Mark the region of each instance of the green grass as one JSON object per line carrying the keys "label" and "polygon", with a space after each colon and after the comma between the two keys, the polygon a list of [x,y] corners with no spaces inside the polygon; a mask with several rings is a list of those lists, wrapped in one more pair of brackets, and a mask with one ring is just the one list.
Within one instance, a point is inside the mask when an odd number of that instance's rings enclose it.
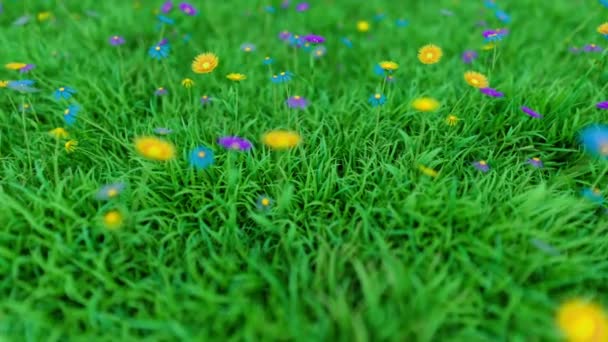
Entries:
{"label": "green grass", "polygon": [[[581,295],[608,306],[607,216],[579,195],[583,187],[607,185],[605,163],[585,156],[576,139],[582,126],[607,120],[594,106],[606,94],[603,54],[570,55],[567,46],[606,42],[595,30],[608,10],[594,1],[501,1],[513,18],[509,36],[500,46],[492,69],[492,52],[481,51],[481,29],[474,24],[484,18],[492,28],[503,26],[489,12],[481,13],[481,1],[386,1],[312,1],[310,12],[280,11],[270,16],[261,9],[266,3],[244,0],[199,2],[200,15],[192,18],[174,14],[179,32],[193,34],[188,44],[165,30],[172,44],[171,56],[162,63],[149,59],[146,50],[160,38],[152,12],[161,2],[144,1],[138,10],[128,1],[5,1],[0,20],[1,64],[20,61],[38,64],[30,75],[0,69],[0,79],[32,78],[43,91],[26,95],[0,88],[0,337],[10,341],[145,340],[548,341],[560,339],[553,322],[555,309],[564,300]],[[147,162],[135,153],[132,140],[162,125],[176,131],[166,138],[178,147],[178,159],[167,163]],[[68,131],[80,144],[71,155],[47,131],[63,125],[62,112],[69,102],[52,100],[52,90],[67,84],[78,91],[73,100],[83,107],[76,125]],[[326,35],[328,55],[311,65],[307,54],[294,55],[276,36],[282,30]],[[386,86],[387,103],[376,111],[366,101],[382,81],[372,73],[373,64],[388,58],[400,64],[395,83]],[[275,127],[300,131],[305,142],[293,151],[278,154],[262,146],[259,136]],[[461,76],[468,68],[488,74],[492,86],[506,93],[504,100],[485,97],[465,84]],[[215,166],[197,173],[188,166],[186,152],[198,145],[212,146],[216,154]],[[214,141],[224,133],[249,137],[256,145],[252,153],[227,153]],[[189,65],[196,54],[210,50],[220,55],[220,65],[211,75],[193,75]],[[261,63],[266,54],[276,59],[272,69],[298,71],[288,88],[271,84],[268,70]],[[424,67],[416,58],[417,49],[428,42],[442,46],[445,56],[439,64]],[[109,203],[95,201],[94,194],[103,183],[126,181],[129,189]],[[104,211],[119,207],[128,220],[122,230],[111,233],[100,224]],[[16,27],[10,24],[20,15],[51,10],[56,20]],[[443,104],[437,112],[423,114],[410,108],[412,99],[431,95]],[[283,103],[287,92],[311,99],[311,106],[303,112],[288,111]],[[255,200],[264,192],[276,201],[268,215],[256,211]],[[460,54],[467,49],[477,49],[481,56],[471,67],[461,63]],[[530,243],[535,238],[559,249],[559,255],[547,254]],[[249,78],[236,86],[224,78],[228,72],[244,72]],[[485,158],[493,169],[485,175],[475,170],[470,162]],[[128,43],[117,50],[106,43],[113,34],[125,35]],[[373,26],[369,34],[357,33],[355,21],[369,19]],[[441,174],[434,179],[419,173],[418,163],[437,169]],[[538,121],[519,112],[524,104],[544,114]],[[538,155],[545,163],[545,169],[532,169],[524,160]],[[241,42],[255,42],[258,51],[248,55],[238,50]],[[204,109],[197,100],[204,93],[215,98],[215,104]],[[443,120],[452,112],[462,119],[456,127],[448,127]],[[152,94],[159,85],[168,88],[169,95],[158,99]],[[189,92],[179,84],[185,76],[197,83]],[[393,21],[401,16],[411,22],[407,28],[396,28]],[[383,22],[372,21],[378,10],[388,14]],[[35,110],[23,114],[18,107],[30,102]],[[355,47],[347,49],[339,38],[350,37]],[[440,7],[454,11],[453,17],[439,15]],[[85,9],[97,10],[99,18],[86,17]]]}

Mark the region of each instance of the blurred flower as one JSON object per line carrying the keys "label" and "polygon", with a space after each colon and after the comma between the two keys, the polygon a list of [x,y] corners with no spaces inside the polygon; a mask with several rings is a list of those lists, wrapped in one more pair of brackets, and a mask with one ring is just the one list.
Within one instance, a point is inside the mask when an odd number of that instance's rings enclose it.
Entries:
{"label": "blurred flower", "polygon": [[352,41],[346,37],[342,37],[341,40],[341,41],[346,47],[351,48],[353,47]]}
{"label": "blurred flower", "polygon": [[448,126],[455,126],[458,122],[460,119],[456,116],[452,114],[451,114],[446,117],[445,121]]}
{"label": "blurred flower", "polygon": [[445,16],[453,16],[454,14],[453,12],[447,9],[440,9],[440,14],[444,15]]}
{"label": "blurred flower", "polygon": [[296,146],[300,143],[301,139],[300,135],[296,132],[280,130],[276,130],[265,133],[261,139],[265,145],[273,149],[278,150],[284,150],[292,148]]}
{"label": "blurred flower", "polygon": [[214,154],[212,150],[204,146],[200,146],[195,148],[190,152],[189,157],[189,161],[190,165],[199,170],[205,169],[210,166],[214,163]]}
{"label": "blurred flower", "polygon": [[32,108],[31,104],[27,103],[24,103],[19,105],[19,111],[24,112],[28,112],[32,110]]}
{"label": "blurred flower", "polygon": [[600,306],[582,299],[574,299],[561,304],[557,312],[556,317],[557,324],[561,331],[565,336],[568,341],[577,342],[603,342],[608,340],[608,319]]}
{"label": "blurred flower", "polygon": [[480,88],[480,92],[488,96],[493,97],[504,97],[504,94],[501,92],[495,89],[491,88],[487,87],[489,88]]}
{"label": "blurred flower", "polygon": [[266,56],[263,61],[263,65],[269,65],[273,64],[273,59],[271,57],[267,56]]}
{"label": "blurred flower", "polygon": [[75,152],[78,142],[77,140],[68,140],[64,145],[64,147],[67,153],[71,153]]}
{"label": "blurred flower", "polygon": [[254,44],[250,43],[245,43],[240,46],[240,49],[245,52],[252,52],[256,50],[256,48]]}
{"label": "blurred flower", "polygon": [[23,26],[30,22],[31,16],[27,15],[25,15],[18,17],[12,24],[12,25],[17,26]]}
{"label": "blurred flower", "polygon": [[470,50],[466,50],[462,55],[462,59],[465,64],[469,64],[473,62],[478,56],[477,52]]}
{"label": "blurred flower", "polygon": [[312,54],[314,58],[319,58],[325,55],[327,51],[326,47],[324,46],[318,46],[313,50]]}
{"label": "blurred flower", "polygon": [[196,73],[200,74],[212,72],[219,64],[219,58],[213,53],[206,52],[208,53],[204,53],[197,55],[192,63],[192,70]]}
{"label": "blurred flower", "polygon": [[200,103],[204,106],[212,102],[212,98],[207,95],[202,95],[200,99]]}
{"label": "blurred flower", "polygon": [[97,192],[95,196],[96,200],[102,200],[106,201],[114,198],[120,195],[126,186],[124,182],[117,182],[119,183],[115,183],[107,184],[101,187]]}
{"label": "blurred flower", "polygon": [[170,49],[169,45],[165,44],[166,45],[158,45],[151,47],[148,51],[149,56],[153,58],[158,60],[162,60],[164,58],[168,57],[170,50]]}
{"label": "blurred flower", "polygon": [[68,99],[72,97],[76,92],[75,90],[69,87],[59,87],[54,93],[54,98],[57,100],[64,99]]}
{"label": "blurred flower", "polygon": [[583,51],[588,52],[601,52],[602,50],[603,49],[595,44],[588,44],[583,47]]}
{"label": "blurred flower", "polygon": [[188,3],[180,3],[179,8],[181,11],[187,15],[191,16],[195,16],[197,13],[197,11],[192,4]]}
{"label": "blurred flower", "polygon": [[587,152],[595,156],[601,157],[607,159],[608,159],[608,125],[602,125],[596,124],[584,128],[580,134],[580,138],[583,146]]}
{"label": "blurred flower", "polygon": [[498,29],[494,30],[484,30],[482,34],[486,42],[494,42],[501,41],[508,33],[509,32],[505,29]]}
{"label": "blurred flower", "polygon": [[268,5],[264,7],[264,10],[268,13],[275,13],[276,11],[275,7],[271,6],[272,5]]}
{"label": "blurred flower", "polygon": [[580,53],[581,49],[577,48],[579,47],[573,46],[569,48],[569,51],[574,54],[576,54]]}
{"label": "blurred flower", "polygon": [[323,36],[312,34],[308,34],[303,37],[304,41],[314,44],[320,44],[325,42],[325,38]]}
{"label": "blurred flower", "polygon": [[369,22],[362,20],[360,22],[359,20],[356,24],[357,31],[362,32],[367,32],[370,30],[370,26]]}
{"label": "blurred flower", "polygon": [[290,81],[294,75],[294,74],[288,71],[283,71],[277,75],[273,75],[270,80],[274,83],[282,83]]}
{"label": "blurred flower", "polygon": [[40,12],[37,14],[37,18],[39,22],[43,22],[48,20],[52,18],[52,13],[48,11],[43,11],[45,12]]}
{"label": "blurred flower", "polygon": [[495,13],[496,18],[502,22],[505,23],[509,23],[511,20],[510,16],[505,12],[501,10],[496,10]]}
{"label": "blurred flower", "polygon": [[226,136],[218,139],[218,144],[225,148],[225,149],[241,151],[249,151],[253,146],[251,142],[247,139],[236,136]]}
{"label": "blurred flower", "polygon": [[608,101],[604,101],[597,103],[596,106],[598,109],[604,109],[604,110],[608,109]]}
{"label": "blurred flower", "polygon": [[143,136],[145,137],[139,137],[135,139],[135,151],[143,157],[150,160],[159,161],[167,161],[173,159],[175,155],[175,149],[173,144],[155,137]]}
{"label": "blurred flower", "polygon": [[369,97],[368,102],[372,107],[376,107],[382,105],[386,102],[386,98],[381,94],[379,93],[375,93]]}
{"label": "blurred flower", "polygon": [[72,126],[75,122],[77,116],[80,109],[77,105],[71,105],[67,106],[69,107],[64,111],[64,116],[63,114],[64,121],[68,126]]}
{"label": "blurred flower", "polygon": [[418,167],[421,172],[426,175],[434,178],[438,176],[438,172],[435,170],[431,168],[427,167],[423,165],[419,165]]}
{"label": "blurred flower", "polygon": [[484,173],[488,172],[489,170],[489,166],[486,161],[482,160],[472,163],[472,165],[478,170]]}
{"label": "blurred flower", "polygon": [[486,76],[480,73],[472,71],[468,71],[464,73],[464,78],[466,82],[466,83],[473,87],[478,88],[488,88],[489,84],[487,79]]}
{"label": "blurred flower", "polygon": [[604,202],[604,198],[601,192],[598,188],[594,187],[595,188],[587,188],[583,189],[581,193],[583,197],[597,204],[601,204]]}
{"label": "blurred flower", "polygon": [[542,118],[542,115],[527,107],[523,106],[522,105],[521,109],[524,113],[534,118]]}
{"label": "blurred flower", "polygon": [[121,228],[124,222],[124,218],[120,211],[116,210],[110,210],[105,213],[103,217],[103,224],[107,230],[116,230]]}
{"label": "blurred flower", "polygon": [[59,127],[49,131],[49,134],[56,139],[66,139],[68,136],[68,132],[63,128]]}
{"label": "blurred flower", "polygon": [[398,64],[392,61],[383,61],[378,64],[382,70],[386,71],[391,72],[398,69]]}
{"label": "blurred flower", "polygon": [[308,106],[308,102],[305,98],[296,95],[296,96],[289,97],[286,101],[287,106],[290,108],[297,108],[304,109]]}
{"label": "blurred flower", "polygon": [[482,50],[487,51],[494,49],[497,46],[493,43],[489,43],[487,44],[482,46]]}
{"label": "blurred flower", "polygon": [[172,129],[164,127],[158,127],[154,129],[153,132],[160,135],[167,135],[172,133],[173,131]]}
{"label": "blurred flower", "polygon": [[418,111],[427,112],[435,111],[440,105],[438,101],[432,98],[426,97],[421,97],[423,98],[418,98],[413,101],[412,103],[412,107]]}
{"label": "blurred flower", "polygon": [[160,15],[158,15],[157,18],[161,24],[173,25],[175,22],[174,20],[166,16]]}
{"label": "blurred flower", "polygon": [[536,168],[541,168],[544,166],[543,163],[540,158],[534,157],[527,160],[528,165],[529,164]]}
{"label": "blurred flower", "polygon": [[291,33],[285,30],[282,31],[278,34],[280,40],[286,41],[290,39],[291,37]]}
{"label": "blurred flower", "polygon": [[428,44],[419,49],[418,58],[422,64],[434,64],[439,62],[443,54],[442,49],[437,46],[432,44]]}
{"label": "blurred flower", "polygon": [[19,70],[20,73],[26,73],[32,70],[36,67],[34,64],[26,64],[25,66],[20,69]]}
{"label": "blurred flower", "polygon": [[256,206],[258,210],[263,211],[267,211],[271,208],[273,204],[273,200],[269,197],[266,195],[260,195],[257,200],[256,202]]}
{"label": "blurred flower", "polygon": [[307,2],[302,2],[298,4],[297,4],[295,8],[297,12],[303,12],[309,10],[310,6]]}
{"label": "blurred flower", "polygon": [[161,12],[166,14],[170,12],[173,8],[173,6],[174,6],[172,1],[165,1],[161,7]]}
{"label": "blurred flower", "polygon": [[384,69],[379,65],[381,64],[375,64],[373,69],[375,74],[379,76],[384,76],[386,73]]}
{"label": "blurred flower", "polygon": [[24,63],[20,63],[13,62],[5,64],[5,68],[11,70],[19,70],[23,68],[28,64]]}
{"label": "blurred flower", "polygon": [[156,89],[155,94],[157,96],[162,96],[166,94],[167,94],[167,90],[163,87],[160,87]]}
{"label": "blurred flower", "polygon": [[546,253],[554,256],[558,256],[560,254],[558,250],[553,246],[541,240],[534,238],[533,237],[530,241],[534,247]]}
{"label": "blurred flower", "polygon": [[395,81],[395,77],[391,75],[387,75],[385,78],[385,80],[387,83],[391,83]]}
{"label": "blurred flower", "polygon": [[225,77],[232,81],[238,82],[239,81],[245,80],[247,78],[246,75],[239,73],[230,73]]}
{"label": "blurred flower", "polygon": [[299,35],[295,34],[293,34],[288,38],[288,42],[291,47],[299,48],[303,46],[305,42],[304,41]]}
{"label": "blurred flower", "polygon": [[608,8],[608,0],[599,0],[600,4],[601,4],[606,7]]}
{"label": "blurred flower", "polygon": [[602,23],[597,29],[597,32],[603,35],[608,35],[608,22],[604,22],[606,23]]}
{"label": "blurred flower", "polygon": [[404,19],[397,19],[395,22],[396,26],[401,28],[409,25],[409,21],[408,21]]}
{"label": "blurred flower", "polygon": [[35,84],[35,81],[31,80],[18,80],[14,81],[8,81],[7,86],[5,86],[13,90],[24,93],[30,93],[37,92],[40,90],[36,88],[31,87]]}
{"label": "blurred flower", "polygon": [[125,39],[121,36],[119,36],[115,35],[115,36],[110,37],[109,42],[110,45],[115,46],[119,46],[124,44],[125,43]]}
{"label": "blurred flower", "polygon": [[495,0],[484,0],[484,6],[489,9],[496,9],[497,7]]}
{"label": "blurred flower", "polygon": [[186,88],[191,88],[195,83],[192,79],[188,78],[186,78],[181,81],[181,85]]}

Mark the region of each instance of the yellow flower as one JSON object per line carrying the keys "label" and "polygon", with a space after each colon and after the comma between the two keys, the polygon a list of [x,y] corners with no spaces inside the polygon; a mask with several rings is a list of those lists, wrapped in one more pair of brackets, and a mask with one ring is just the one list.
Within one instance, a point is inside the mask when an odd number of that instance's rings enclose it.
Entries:
{"label": "yellow flower", "polygon": [[10,70],[19,70],[28,65],[24,63],[14,62],[13,62],[5,65],[6,68]]}
{"label": "yellow flower", "polygon": [[362,20],[357,22],[356,27],[359,32],[368,32],[370,28],[370,25],[368,21],[367,21]]}
{"label": "yellow flower", "polygon": [[213,71],[218,65],[219,61],[218,57],[213,53],[205,53],[197,55],[192,63],[192,70],[196,73],[202,74],[205,73],[209,73]]}
{"label": "yellow flower", "polygon": [[9,81],[5,80],[0,80],[0,88],[6,88],[8,85]]}
{"label": "yellow flower", "polygon": [[236,81],[241,81],[246,79],[246,75],[238,73],[231,73],[226,76],[229,80]]}
{"label": "yellow flower", "polygon": [[413,108],[420,111],[425,112],[430,112],[436,110],[440,105],[438,101],[432,98],[427,97],[423,97],[421,98],[415,99],[412,104]]}
{"label": "yellow flower", "polygon": [[103,223],[106,228],[110,230],[116,230],[122,227],[124,220],[123,215],[117,210],[111,210],[107,212],[106,212],[103,217]]}
{"label": "yellow flower", "polygon": [[37,17],[38,21],[42,22],[47,20],[51,18],[52,17],[52,13],[48,11],[44,11],[46,12],[41,12],[37,14]]}
{"label": "yellow flower", "polygon": [[608,341],[608,321],[603,311],[598,305],[579,299],[575,299],[562,304],[558,310],[557,315],[557,324],[566,337],[568,341],[577,342],[603,342]]}
{"label": "yellow flower", "polygon": [[135,139],[135,148],[138,153],[144,157],[151,160],[160,161],[165,161],[173,159],[175,155],[175,150],[174,146],[170,143],[166,141],[159,139],[155,137],[140,137]]}
{"label": "yellow flower", "polygon": [[64,139],[68,137],[68,132],[63,128],[59,127],[54,129],[49,132],[50,135],[57,139]]}
{"label": "yellow flower", "polygon": [[78,146],[78,141],[74,140],[70,140],[66,142],[64,146],[67,153],[73,153],[76,149],[77,144]]}
{"label": "yellow flower", "polygon": [[393,71],[398,69],[398,64],[392,61],[383,61],[379,63],[379,64],[382,69],[386,71]]}
{"label": "yellow flower", "polygon": [[266,133],[262,138],[264,144],[273,149],[280,150],[284,150],[295,147],[300,143],[301,139],[300,135],[298,133],[289,131],[281,130],[275,130]]}
{"label": "yellow flower", "polygon": [[482,49],[488,51],[486,50],[491,50],[495,48],[497,46],[493,43],[489,43],[487,44],[483,46],[482,45]]}
{"label": "yellow flower", "polygon": [[608,35],[608,22],[606,22],[602,24],[597,28],[597,32],[604,35]]}
{"label": "yellow flower", "polygon": [[465,72],[464,77],[465,81],[471,86],[477,88],[486,88],[490,85],[485,75],[482,74],[477,72],[472,71],[469,71]]}
{"label": "yellow flower", "polygon": [[451,114],[447,116],[445,120],[446,124],[450,126],[455,126],[458,122],[460,119],[456,116],[452,114]]}
{"label": "yellow flower", "polygon": [[190,88],[195,84],[193,80],[189,78],[186,78],[181,81],[182,86],[186,88]]}
{"label": "yellow flower", "polygon": [[437,46],[432,44],[428,44],[419,49],[418,55],[418,59],[424,64],[434,64],[439,62],[443,54],[442,49]]}
{"label": "yellow flower", "polygon": [[429,168],[423,165],[419,165],[418,167],[421,172],[427,176],[436,177],[438,176],[438,172],[435,170],[431,168]]}

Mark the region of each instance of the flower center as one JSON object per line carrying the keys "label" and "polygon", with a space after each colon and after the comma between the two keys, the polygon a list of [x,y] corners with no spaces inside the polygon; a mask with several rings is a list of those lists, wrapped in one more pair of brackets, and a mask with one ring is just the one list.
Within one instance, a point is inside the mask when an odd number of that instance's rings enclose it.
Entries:
{"label": "flower center", "polygon": [[204,151],[200,151],[199,153],[198,151],[198,157],[203,158],[205,158],[206,154]]}
{"label": "flower center", "polygon": [[604,143],[600,145],[600,151],[601,155],[608,155],[608,143]]}
{"label": "flower center", "polygon": [[266,198],[264,198],[261,200],[261,204],[264,206],[268,206],[270,204],[270,200]]}
{"label": "flower center", "polygon": [[202,62],[202,66],[204,69],[208,69],[210,67],[210,63],[208,62],[204,62],[203,64]]}
{"label": "flower center", "polygon": [[426,58],[429,59],[433,58],[433,53],[429,52],[426,54]]}
{"label": "flower center", "polygon": [[281,72],[280,75],[283,76],[285,75],[285,72]]}
{"label": "flower center", "polygon": [[299,100],[300,98],[300,96],[294,96],[295,101],[296,100]]}
{"label": "flower center", "polygon": [[113,38],[114,40],[118,40],[119,39],[118,36],[114,36]]}
{"label": "flower center", "polygon": [[479,82],[479,80],[477,79],[472,79],[471,82],[475,84],[478,84]]}
{"label": "flower center", "polygon": [[479,164],[483,166],[485,166],[487,164],[486,161],[482,160],[478,162],[480,163]]}
{"label": "flower center", "polygon": [[236,150],[237,150],[241,147],[240,146],[238,142],[234,142],[230,144],[230,148]]}
{"label": "flower center", "polygon": [[381,97],[381,95],[379,94],[375,94],[375,96],[374,96],[376,99],[380,99]]}
{"label": "flower center", "polygon": [[63,92],[63,91],[66,89],[62,87],[58,89],[60,90],[59,91]]}
{"label": "flower center", "polygon": [[118,191],[115,189],[112,189],[108,190],[108,194],[107,192],[108,197],[116,197],[114,196],[118,195]]}
{"label": "flower center", "polygon": [[156,51],[160,51],[161,50],[160,46],[156,46],[155,49]]}
{"label": "flower center", "polygon": [[67,109],[64,111],[64,115],[68,115],[70,113],[69,109]]}

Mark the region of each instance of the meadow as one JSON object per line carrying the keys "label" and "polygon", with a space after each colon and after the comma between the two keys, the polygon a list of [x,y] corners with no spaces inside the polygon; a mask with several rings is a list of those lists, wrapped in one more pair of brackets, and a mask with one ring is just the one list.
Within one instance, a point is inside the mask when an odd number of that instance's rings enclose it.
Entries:
{"label": "meadow", "polygon": [[[608,121],[601,103],[606,100],[606,38],[598,27],[607,19],[608,5],[596,0],[549,1],[519,0],[488,2],[473,0],[399,1],[310,0],[307,5],[256,0],[192,1],[192,6],[161,7],[165,1],[3,0],[0,15],[0,341],[226,341],[557,341],[561,340],[608,341],[608,320],[600,307],[608,307],[608,217],[604,201],[608,167],[600,140],[608,142],[608,128],[584,135],[586,127]],[[213,59],[194,60],[204,52],[218,56],[216,67]]]}

